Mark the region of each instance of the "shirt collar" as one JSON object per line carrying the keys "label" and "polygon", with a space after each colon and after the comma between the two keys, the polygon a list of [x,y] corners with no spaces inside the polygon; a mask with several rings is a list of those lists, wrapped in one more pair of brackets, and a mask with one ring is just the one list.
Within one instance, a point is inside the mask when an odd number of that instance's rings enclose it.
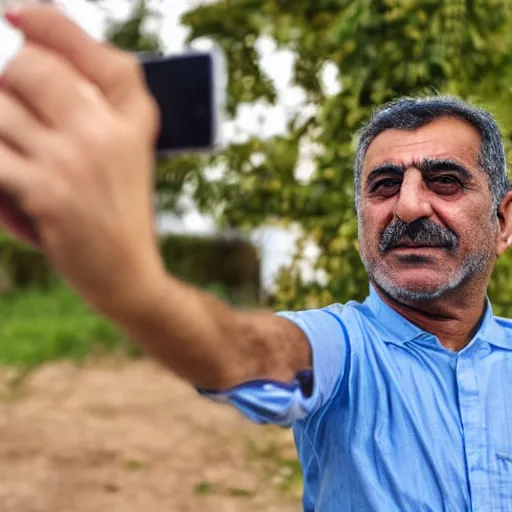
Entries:
{"label": "shirt collar", "polygon": [[[370,285],[370,293],[364,303],[379,322],[379,327],[384,331],[384,341],[392,343],[402,344],[420,338],[425,338],[433,335],[423,330],[409,321],[384,302],[378,294],[373,285]],[[486,296],[486,310],[481,324],[471,343],[478,340],[486,342],[494,346],[510,350],[512,350],[512,338],[507,336],[504,329],[498,322],[493,313],[491,303]]]}
{"label": "shirt collar", "polygon": [[492,307],[489,299],[486,297],[486,303],[487,305],[485,314],[481,325],[475,337],[483,340],[494,346],[510,350],[512,350],[512,338],[508,336],[506,331],[493,314]]}

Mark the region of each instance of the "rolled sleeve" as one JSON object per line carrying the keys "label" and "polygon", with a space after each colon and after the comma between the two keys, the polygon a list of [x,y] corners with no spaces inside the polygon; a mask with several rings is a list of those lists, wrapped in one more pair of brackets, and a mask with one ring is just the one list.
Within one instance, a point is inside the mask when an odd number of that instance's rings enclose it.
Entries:
{"label": "rolled sleeve", "polygon": [[[348,336],[341,319],[327,309],[317,309],[298,312],[281,311],[277,315],[295,323],[305,334],[311,347],[313,367],[298,373],[293,381],[289,383],[267,380],[257,380],[244,383],[225,391],[219,392],[199,390],[202,395],[214,401],[231,404],[252,421],[261,424],[270,423],[286,427],[290,426],[296,421],[302,420],[319,409],[329,401],[345,371],[348,351]],[[312,387],[312,392],[308,396],[307,389]]]}

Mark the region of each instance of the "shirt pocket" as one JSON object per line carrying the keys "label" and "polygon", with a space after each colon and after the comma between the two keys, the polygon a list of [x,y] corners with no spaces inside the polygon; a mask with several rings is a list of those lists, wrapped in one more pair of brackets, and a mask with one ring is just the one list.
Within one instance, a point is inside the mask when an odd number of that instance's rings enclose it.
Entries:
{"label": "shirt pocket", "polygon": [[[505,503],[512,504],[512,446],[502,446],[498,445],[494,451],[494,473],[493,483],[494,491],[500,500],[504,500]],[[512,512],[512,505],[510,509]]]}
{"label": "shirt pocket", "polygon": [[496,461],[498,470],[503,472],[512,476],[512,449],[507,449],[503,450],[498,448],[498,449],[495,453]]}

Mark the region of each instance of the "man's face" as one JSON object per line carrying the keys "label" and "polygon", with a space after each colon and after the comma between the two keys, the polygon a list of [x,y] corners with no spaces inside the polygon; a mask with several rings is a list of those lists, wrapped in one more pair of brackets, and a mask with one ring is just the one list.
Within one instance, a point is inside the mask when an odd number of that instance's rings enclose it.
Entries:
{"label": "man's face", "polygon": [[359,213],[359,241],[362,259],[371,279],[386,292],[398,300],[427,300],[437,298],[474,277],[488,274],[495,261],[498,220],[493,208],[487,177],[478,165],[480,138],[477,130],[461,120],[450,118],[441,118],[415,131],[387,130],[378,135],[370,144],[364,160]]}

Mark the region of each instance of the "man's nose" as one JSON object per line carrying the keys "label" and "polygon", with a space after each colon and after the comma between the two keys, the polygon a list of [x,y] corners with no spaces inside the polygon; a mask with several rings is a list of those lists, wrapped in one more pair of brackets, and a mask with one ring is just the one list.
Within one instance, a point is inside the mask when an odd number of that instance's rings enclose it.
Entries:
{"label": "man's nose", "polygon": [[395,207],[395,215],[406,223],[410,223],[422,218],[431,216],[433,212],[428,196],[429,191],[426,189],[421,172],[416,169],[408,169],[405,173]]}

